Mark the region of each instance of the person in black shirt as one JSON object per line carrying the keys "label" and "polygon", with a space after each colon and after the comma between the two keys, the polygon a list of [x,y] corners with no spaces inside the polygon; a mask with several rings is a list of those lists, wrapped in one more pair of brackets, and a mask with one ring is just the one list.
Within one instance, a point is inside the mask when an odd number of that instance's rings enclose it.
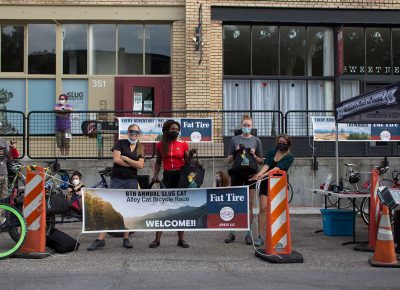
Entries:
{"label": "person in black shirt", "polygon": [[[112,149],[113,153],[113,161],[114,161],[111,178],[110,188],[117,189],[138,189],[138,184],[137,175],[138,169],[142,169],[144,166],[144,151],[143,144],[139,143],[140,128],[137,124],[133,124],[128,127],[128,139],[122,139],[117,141]],[[100,233],[99,238],[94,241],[91,246],[88,247],[88,251],[93,251],[105,246],[105,233]],[[131,248],[133,247],[128,238],[129,236],[129,232],[124,232],[123,247],[127,248]]]}

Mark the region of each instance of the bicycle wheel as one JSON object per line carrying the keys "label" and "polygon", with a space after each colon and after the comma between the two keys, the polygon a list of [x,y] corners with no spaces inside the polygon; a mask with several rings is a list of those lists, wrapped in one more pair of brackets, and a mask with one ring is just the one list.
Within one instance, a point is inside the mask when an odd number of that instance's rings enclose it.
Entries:
{"label": "bicycle wheel", "polygon": [[288,188],[288,203],[290,203],[292,201],[293,197],[293,189],[290,183],[289,182],[287,186]]}
{"label": "bicycle wheel", "polygon": [[[370,199],[368,198],[364,198],[362,201],[360,209],[360,212],[362,220],[368,225],[369,225],[369,211]],[[392,225],[394,222],[394,211],[392,210],[391,209],[389,213],[390,215],[390,219]]]}
{"label": "bicycle wheel", "polygon": [[[0,209],[1,213],[0,218],[0,259],[3,259],[15,253],[22,245],[26,237],[27,229],[26,222],[22,215],[17,208],[10,205],[4,204],[0,204]],[[2,233],[9,233],[11,229],[15,228],[20,228],[19,240],[15,241],[7,234]]]}

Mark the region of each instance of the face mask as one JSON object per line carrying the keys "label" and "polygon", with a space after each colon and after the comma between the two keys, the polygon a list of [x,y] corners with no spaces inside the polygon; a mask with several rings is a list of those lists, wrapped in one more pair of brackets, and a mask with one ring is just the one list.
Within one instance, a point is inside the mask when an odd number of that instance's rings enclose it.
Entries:
{"label": "face mask", "polygon": [[132,140],[134,139],[129,138],[127,139],[130,143],[131,144],[136,144],[138,141],[138,139]]}
{"label": "face mask", "polygon": [[66,100],[59,100],[59,102],[62,106],[63,105],[66,103]]}
{"label": "face mask", "polygon": [[215,177],[217,178],[215,178],[217,182],[220,182],[221,180],[222,179],[218,176]]}
{"label": "face mask", "polygon": [[179,132],[177,131],[169,131],[168,133],[168,137],[170,140],[174,140],[179,136]]}
{"label": "face mask", "polygon": [[289,147],[288,144],[278,144],[277,147],[278,150],[281,151],[287,151]]}
{"label": "face mask", "polygon": [[242,127],[242,132],[245,134],[250,134],[251,130],[251,128],[247,127]]}
{"label": "face mask", "polygon": [[73,185],[77,186],[80,182],[80,180],[78,179],[73,179],[72,182]]}

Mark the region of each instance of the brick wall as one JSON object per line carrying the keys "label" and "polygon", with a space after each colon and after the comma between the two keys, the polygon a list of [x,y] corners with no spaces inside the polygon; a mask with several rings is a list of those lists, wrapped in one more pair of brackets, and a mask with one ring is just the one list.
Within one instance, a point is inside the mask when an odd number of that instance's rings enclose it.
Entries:
{"label": "brick wall", "polygon": [[185,40],[185,21],[174,21],[172,29],[172,97],[173,95],[172,106],[173,110],[186,110],[185,90],[186,80],[186,61],[184,52],[186,43]]}
{"label": "brick wall", "polygon": [[0,0],[0,5],[61,5],[112,5],[131,6],[129,5],[146,6],[185,6],[185,0]]}

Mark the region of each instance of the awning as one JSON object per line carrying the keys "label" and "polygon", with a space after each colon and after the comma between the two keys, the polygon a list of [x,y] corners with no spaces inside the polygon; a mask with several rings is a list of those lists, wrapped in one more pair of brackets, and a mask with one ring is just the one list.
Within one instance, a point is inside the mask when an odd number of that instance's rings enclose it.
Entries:
{"label": "awning", "polygon": [[373,124],[380,123],[385,124],[400,123],[400,82],[392,84],[374,91],[359,95],[355,97],[342,102],[336,105],[336,121],[339,123],[364,123]]}

